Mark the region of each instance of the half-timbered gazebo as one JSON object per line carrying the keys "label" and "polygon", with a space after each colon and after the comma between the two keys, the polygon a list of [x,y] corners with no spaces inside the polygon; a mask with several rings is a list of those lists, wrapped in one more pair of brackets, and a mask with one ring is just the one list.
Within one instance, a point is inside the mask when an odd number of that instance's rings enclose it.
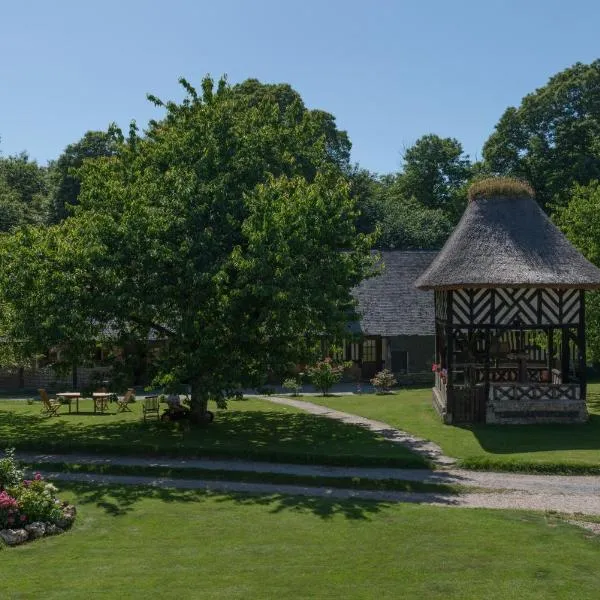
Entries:
{"label": "half-timbered gazebo", "polygon": [[470,201],[459,223],[438,256],[416,282],[417,288],[435,291],[436,352],[434,404],[446,422],[530,423],[547,422],[582,422],[587,420],[586,399],[585,303],[584,290],[600,288],[600,270],[584,258],[548,218],[533,199],[533,191],[524,184],[503,180],[487,180],[470,188]]}

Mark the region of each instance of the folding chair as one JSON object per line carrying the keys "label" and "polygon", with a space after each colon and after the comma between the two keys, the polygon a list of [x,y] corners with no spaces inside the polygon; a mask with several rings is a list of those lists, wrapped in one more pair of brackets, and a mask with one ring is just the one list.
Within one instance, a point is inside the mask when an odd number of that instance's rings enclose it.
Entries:
{"label": "folding chair", "polygon": [[49,416],[58,416],[58,412],[60,408],[61,404],[58,400],[49,398],[47,393],[45,389],[42,388],[38,390],[42,403],[42,414],[45,414]]}
{"label": "folding chair", "polygon": [[149,415],[155,415],[158,421],[160,418],[159,410],[160,412],[159,401],[159,396],[148,396],[143,399],[142,408],[144,423]]}
{"label": "folding chair", "polygon": [[122,412],[132,412],[128,405],[131,401],[135,399],[135,391],[133,388],[129,388],[125,394],[122,399],[117,398],[117,413]]}

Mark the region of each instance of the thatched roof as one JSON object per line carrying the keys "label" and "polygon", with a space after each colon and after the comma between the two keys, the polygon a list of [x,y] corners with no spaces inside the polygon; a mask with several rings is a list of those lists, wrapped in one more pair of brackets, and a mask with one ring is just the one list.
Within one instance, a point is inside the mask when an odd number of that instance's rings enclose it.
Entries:
{"label": "thatched roof", "polygon": [[417,278],[429,265],[436,255],[438,251],[379,251],[384,266],[381,274],[365,280],[352,292],[358,303],[357,310],[360,316],[360,322],[352,324],[349,328],[352,333],[360,333],[364,335],[383,336],[417,335],[424,336],[434,334],[434,308],[433,295],[417,290],[414,285]]}
{"label": "thatched roof", "polygon": [[419,289],[450,289],[488,287],[538,287],[591,289],[600,288],[600,270],[584,258],[551,221],[531,197],[479,197],[469,203],[459,223],[437,257],[415,283]]}

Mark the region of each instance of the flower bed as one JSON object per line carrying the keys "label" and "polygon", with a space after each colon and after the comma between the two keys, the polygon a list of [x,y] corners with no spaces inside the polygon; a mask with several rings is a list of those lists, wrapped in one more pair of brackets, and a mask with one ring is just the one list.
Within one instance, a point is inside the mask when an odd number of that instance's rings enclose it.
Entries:
{"label": "flower bed", "polygon": [[16,545],[48,535],[53,535],[61,533],[70,528],[75,519],[76,511],[75,507],[65,502],[61,502],[56,496],[57,489],[54,485],[43,480],[42,476],[37,472],[32,480],[24,479],[23,472],[16,463],[13,450],[6,450],[6,456],[0,460],[0,541],[8,545]]}

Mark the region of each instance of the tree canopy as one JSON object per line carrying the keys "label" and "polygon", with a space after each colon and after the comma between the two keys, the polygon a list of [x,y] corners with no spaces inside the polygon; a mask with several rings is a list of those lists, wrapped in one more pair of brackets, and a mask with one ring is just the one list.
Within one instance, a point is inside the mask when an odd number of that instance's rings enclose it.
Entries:
{"label": "tree canopy", "polygon": [[52,201],[52,221],[56,223],[66,218],[69,213],[69,207],[77,205],[81,182],[79,171],[85,160],[116,155],[119,141],[119,130],[113,125],[106,131],[89,131],[77,142],[68,145],[58,159],[53,163],[51,171],[54,182],[54,191]]}
{"label": "tree canopy", "polygon": [[[0,334],[26,345],[28,351],[72,338],[83,343],[107,330],[133,332],[140,338],[157,337],[157,373],[163,382],[176,381],[191,384],[193,406],[198,414],[204,414],[208,397],[223,398],[243,385],[259,385],[267,374],[281,372],[293,362],[307,357],[321,335],[339,335],[352,310],[351,288],[361,281],[369,264],[370,237],[356,234],[357,209],[346,180],[349,142],[327,113],[307,110],[298,94],[288,86],[263,85],[253,80],[235,87],[203,79],[201,94],[183,80],[187,95],[181,103],[153,101],[166,109],[165,119],[150,123],[143,137],[132,127],[128,139],[116,147],[115,155],[85,162],[79,172],[81,188],[73,216],[46,231],[26,230],[0,247],[7,268],[0,283],[6,308]],[[19,269],[23,284],[13,291],[3,284]]]}
{"label": "tree canopy", "polygon": [[488,168],[494,173],[519,177],[531,183],[542,206],[547,207],[550,203],[563,204],[567,202],[571,188],[576,183],[584,185],[600,176],[600,59],[588,64],[578,63],[552,77],[545,86],[526,96],[518,108],[510,107],[504,112],[493,133],[484,145],[483,155]]}
{"label": "tree canopy", "polygon": [[0,157],[0,232],[7,232],[20,225],[31,223],[47,223],[49,212],[49,199],[50,187],[47,169],[39,166],[35,161],[30,160],[26,152],[6,157]]}
{"label": "tree canopy", "polygon": [[[576,185],[573,190],[570,200],[565,206],[558,208],[553,217],[572,243],[593,263],[600,267],[600,181],[594,180],[586,186]],[[600,292],[586,292],[586,333],[588,352],[588,359],[597,363],[600,362]]]}

